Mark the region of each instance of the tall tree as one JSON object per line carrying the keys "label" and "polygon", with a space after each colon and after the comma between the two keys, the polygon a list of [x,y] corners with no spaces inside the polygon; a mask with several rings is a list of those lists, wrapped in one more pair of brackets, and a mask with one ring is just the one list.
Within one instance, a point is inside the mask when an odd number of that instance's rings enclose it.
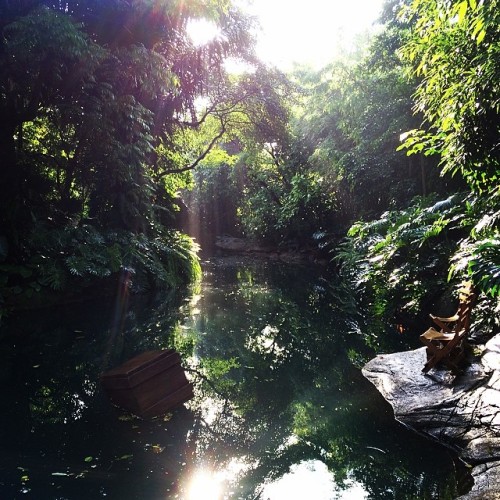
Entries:
{"label": "tall tree", "polygon": [[[224,76],[223,61],[231,55],[251,59],[247,21],[225,2],[189,3],[189,8],[183,3],[167,1],[125,3],[87,1],[61,4],[48,2],[20,2],[18,13],[25,13],[28,5],[34,8],[4,27],[4,36],[0,54],[2,60],[0,116],[4,125],[0,142],[4,154],[3,183],[14,188],[5,194],[1,211],[6,227],[19,228],[19,214],[12,207],[27,210],[31,195],[22,191],[34,186],[27,177],[48,168],[56,171],[58,195],[68,202],[68,198],[78,198],[80,207],[86,204],[87,214],[106,224],[106,219],[129,228],[137,228],[137,215],[145,213],[145,204],[152,188],[143,169],[154,157],[154,148],[178,129],[187,126],[196,127],[202,119],[196,116],[195,100],[200,96],[216,92]],[[206,15],[220,26],[222,36],[203,47],[195,47],[188,36],[187,25],[189,19]],[[53,147],[51,151],[40,140],[40,128],[49,129]],[[23,142],[26,132],[39,135],[28,146]],[[14,19],[15,9],[8,3],[3,9]],[[29,221],[32,214],[24,213],[24,219]]]}
{"label": "tall tree", "polygon": [[[162,275],[149,259],[158,263],[169,253],[164,249],[153,257],[170,224],[164,214],[172,211],[172,199],[178,186],[187,182],[183,173],[193,169],[222,138],[234,116],[252,117],[255,126],[268,123],[279,105],[264,70],[233,82],[223,65],[228,58],[236,58],[256,67],[249,19],[227,0],[181,2],[176,0],[99,1],[93,0],[58,2],[47,0],[2,2],[0,9],[0,121],[0,149],[2,154],[0,212],[0,258],[10,264],[30,264],[30,268],[39,269],[30,259],[36,258],[52,230],[62,232],[43,252],[45,261],[63,259],[71,274],[80,275],[85,264],[75,265],[74,252],[81,253],[88,236],[87,247],[101,248],[89,269],[99,260],[108,273],[124,267],[130,251],[123,248],[127,241],[134,247],[132,254],[154,275]],[[209,20],[218,30],[218,36],[203,45],[195,45],[189,34],[189,22],[197,19]],[[200,147],[183,140],[204,125],[210,116],[215,126]],[[60,248],[63,240],[72,248]],[[166,181],[171,176],[178,178],[176,182]],[[72,247],[82,236],[82,244]]]}
{"label": "tall tree", "polygon": [[500,166],[500,3],[496,0],[487,1],[465,0],[447,2],[438,0],[414,0],[402,15],[416,19],[412,37],[402,50],[402,54],[412,63],[415,73],[422,79],[416,94],[416,107],[426,117],[426,130],[411,130],[406,142],[409,152],[423,151],[428,155],[440,153],[442,173],[458,174],[464,178],[472,191],[471,206],[475,208],[470,235],[454,258],[454,267],[461,271],[467,270],[481,288],[494,296],[500,294],[500,236],[499,232]]}
{"label": "tall tree", "polygon": [[416,95],[416,107],[424,113],[430,129],[420,142],[418,130],[410,141],[421,146],[429,153],[441,152],[443,171],[460,172],[474,190],[492,192],[498,191],[500,117],[499,116],[500,72],[499,54],[500,48],[500,20],[499,5],[496,0],[485,2],[475,0],[447,2],[432,0],[415,1],[403,14],[417,17],[412,38],[401,52],[412,63],[416,73],[422,80]]}

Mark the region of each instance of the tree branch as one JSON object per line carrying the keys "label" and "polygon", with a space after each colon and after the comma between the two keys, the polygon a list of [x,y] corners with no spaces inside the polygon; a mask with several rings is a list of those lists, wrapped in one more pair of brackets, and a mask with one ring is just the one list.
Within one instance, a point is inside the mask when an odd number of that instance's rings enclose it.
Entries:
{"label": "tree branch", "polygon": [[195,161],[188,165],[180,168],[174,169],[170,169],[166,170],[156,175],[157,179],[160,179],[167,175],[181,173],[194,169],[202,161],[203,161],[213,148],[226,132],[226,128],[224,123],[221,118],[221,129],[219,133],[212,139],[202,154],[197,157]]}

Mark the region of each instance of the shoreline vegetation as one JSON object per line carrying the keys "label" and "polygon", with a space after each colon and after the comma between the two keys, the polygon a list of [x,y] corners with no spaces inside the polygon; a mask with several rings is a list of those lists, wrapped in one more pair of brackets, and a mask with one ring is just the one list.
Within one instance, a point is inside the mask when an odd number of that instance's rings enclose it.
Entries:
{"label": "shoreline vegetation", "polygon": [[[397,332],[410,349],[430,310],[445,315],[455,307],[450,298],[459,284],[470,279],[480,294],[470,330],[494,339],[500,330],[500,0],[385,0],[379,20],[380,30],[320,70],[298,67],[286,74],[259,61],[255,53],[254,20],[229,0],[157,1],[31,0],[1,3],[0,10],[0,187],[0,321],[22,305],[40,305],[122,290],[139,296],[182,289],[200,278],[200,249],[208,240],[230,251],[253,253],[284,260],[328,263],[333,270],[325,289],[336,298],[348,289],[351,308],[364,314],[352,328],[356,332],[370,325],[370,343],[381,346],[386,335]],[[219,35],[199,46],[192,41],[188,27],[193,19],[210,22]],[[248,69],[234,75],[228,69],[231,60]]]}
{"label": "shoreline vegetation", "polygon": [[[315,261],[331,261],[373,316],[406,332],[431,304],[439,303],[459,282],[470,278],[485,297],[475,322],[482,328],[497,332],[500,286],[499,187],[498,137],[500,133],[498,102],[500,65],[497,53],[500,41],[498,0],[483,2],[467,0],[442,4],[433,0],[386,0],[379,18],[382,30],[320,71],[300,67],[286,75],[257,61],[252,40],[252,22],[241,9],[211,1],[182,8],[166,0],[153,13],[151,3],[71,2],[65,7],[49,0],[5,4],[1,9],[0,84],[1,149],[2,155],[0,213],[0,307],[3,312],[13,303],[28,302],[53,293],[84,293],[87,287],[105,288],[109,278],[126,280],[134,293],[182,287],[200,274],[195,242],[231,233],[257,243],[252,252],[271,248],[270,256],[294,260],[305,255]],[[221,35],[201,45],[194,45],[187,28],[189,21],[204,18],[215,25]],[[237,75],[229,73],[224,62],[236,58],[249,69]]]}

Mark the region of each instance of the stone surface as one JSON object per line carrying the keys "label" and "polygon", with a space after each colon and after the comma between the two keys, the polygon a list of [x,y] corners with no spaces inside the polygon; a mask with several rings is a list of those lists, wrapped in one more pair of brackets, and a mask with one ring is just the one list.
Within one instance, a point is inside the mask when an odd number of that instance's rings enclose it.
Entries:
{"label": "stone surface", "polygon": [[273,246],[263,245],[249,239],[227,236],[217,236],[215,243],[215,248],[221,252],[264,257],[273,260],[280,260],[286,262],[299,262],[303,261],[314,262],[320,264],[325,264],[328,262],[324,258],[318,255],[317,249],[307,248],[299,248],[297,244],[289,243],[288,246]]}
{"label": "stone surface", "polygon": [[479,499],[500,499],[500,334],[492,338],[484,347],[481,354],[473,358],[463,374],[456,377],[446,370],[433,369],[425,376],[421,371],[425,362],[425,347],[412,351],[378,356],[364,366],[363,375],[372,382],[394,409],[395,418],[416,431],[440,442],[456,450],[464,461],[472,466],[473,488],[469,493],[461,497],[462,500]]}
{"label": "stone surface", "polygon": [[238,252],[243,252],[247,250],[249,245],[247,241],[241,238],[225,236],[223,237],[218,237],[215,242],[216,247],[227,251]]}

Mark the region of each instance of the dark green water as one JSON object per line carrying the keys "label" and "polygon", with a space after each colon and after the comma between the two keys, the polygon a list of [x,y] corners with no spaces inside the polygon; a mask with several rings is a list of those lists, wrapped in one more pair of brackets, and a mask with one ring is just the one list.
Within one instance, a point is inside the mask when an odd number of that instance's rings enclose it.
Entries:
{"label": "dark green water", "polygon": [[[129,302],[121,292],[113,302],[88,303],[10,318],[2,327],[0,350],[0,379],[2,387],[2,408],[0,414],[0,498],[67,499],[260,499],[393,499],[453,498],[464,473],[456,468],[454,457],[445,449],[420,438],[393,421],[391,409],[361,374],[359,367],[374,354],[373,345],[382,348],[376,334],[358,326],[358,318],[347,293],[322,278],[320,270],[260,261],[244,261],[232,258],[205,262],[203,284],[188,297],[175,296]],[[178,348],[195,384],[196,399],[169,414],[151,421],[141,420],[111,406],[99,385],[98,374],[145,350],[170,347]],[[408,348],[397,334],[384,335],[384,350]]]}

